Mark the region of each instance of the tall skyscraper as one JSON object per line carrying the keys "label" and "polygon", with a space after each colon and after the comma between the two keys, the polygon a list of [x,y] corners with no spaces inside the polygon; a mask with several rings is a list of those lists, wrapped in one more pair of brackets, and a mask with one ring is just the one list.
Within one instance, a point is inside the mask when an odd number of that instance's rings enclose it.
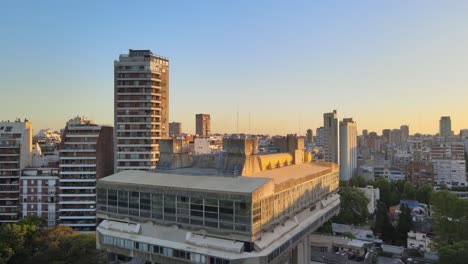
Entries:
{"label": "tall skyscraper", "polygon": [[450,116],[442,116],[439,122],[439,136],[444,137],[448,137],[452,136],[452,134],[451,121]]}
{"label": "tall skyscraper", "polygon": [[96,181],[113,173],[114,167],[113,160],[113,128],[110,126],[99,126],[92,121],[81,117],[77,117],[68,121],[63,134],[60,155],[59,194],[59,224],[69,226],[81,231],[94,231],[96,224]]}
{"label": "tall skyscraper", "polygon": [[115,147],[115,171],[130,170],[154,170],[159,156],[158,139],[169,137],[169,59],[155,55],[149,50],[129,50],[129,54],[120,55],[119,60],[114,62],[115,93],[114,97]]}
{"label": "tall skyscraper", "polygon": [[349,181],[350,178],[356,175],[357,169],[357,127],[355,123],[352,118],[346,118],[340,121],[340,164],[340,180],[345,181]]}
{"label": "tall skyscraper", "polygon": [[169,123],[169,136],[172,137],[178,137],[182,135],[182,123],[178,122],[173,122]]}
{"label": "tall skyscraper", "polygon": [[26,120],[22,122],[18,120],[14,122],[0,122],[0,224],[5,223],[13,223],[19,220],[20,210],[20,194],[19,183],[21,172],[24,168],[31,166],[32,140],[32,124]]}
{"label": "tall skyscraper", "polygon": [[407,125],[402,125],[400,126],[401,134],[401,138],[403,143],[407,143],[406,142],[409,136],[409,126]]}
{"label": "tall skyscraper", "polygon": [[211,130],[210,115],[208,114],[197,114],[196,117],[196,134],[200,136],[208,136],[211,134]]}
{"label": "tall skyscraper", "polygon": [[308,129],[307,132],[307,137],[306,135],[307,143],[311,144],[309,143],[313,143],[313,131],[312,129]]}
{"label": "tall skyscraper", "polygon": [[384,143],[385,144],[386,144],[390,143],[391,135],[391,129],[383,129],[382,131],[382,135]]}
{"label": "tall skyscraper", "polygon": [[338,123],[337,112],[338,111],[334,110],[330,113],[326,113],[323,115],[324,119],[324,126],[325,136],[324,147],[325,161],[330,162],[339,163],[339,132]]}
{"label": "tall skyscraper", "polygon": [[325,131],[324,127],[320,127],[316,129],[316,131],[315,144],[318,146],[322,146],[322,148],[325,144]]}

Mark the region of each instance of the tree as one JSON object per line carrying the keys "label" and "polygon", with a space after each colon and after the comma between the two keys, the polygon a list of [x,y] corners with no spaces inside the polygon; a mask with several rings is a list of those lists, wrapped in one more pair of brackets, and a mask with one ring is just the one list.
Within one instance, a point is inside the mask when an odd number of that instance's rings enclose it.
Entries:
{"label": "tree", "polygon": [[349,186],[354,187],[360,187],[362,188],[367,186],[367,182],[364,177],[360,176],[353,176],[349,181]]}
{"label": "tree", "polygon": [[373,230],[376,234],[380,236],[385,242],[390,243],[394,240],[394,228],[390,221],[388,214],[387,208],[384,202],[379,200],[377,204],[376,218],[375,223]]}
{"label": "tree", "polygon": [[384,178],[382,177],[380,177],[372,183],[375,188],[379,188],[380,192],[380,200],[384,203],[387,208],[390,206],[391,206],[391,196],[390,185],[388,181]]}
{"label": "tree", "polygon": [[453,194],[446,190],[442,190],[433,194],[430,201],[432,205],[433,212],[433,217],[436,223],[434,227],[436,235],[434,243],[436,249],[441,247],[458,241],[465,240],[468,236],[468,200],[459,199],[455,194]]}
{"label": "tree", "polygon": [[431,184],[430,183],[426,183],[418,188],[416,192],[416,200],[425,204],[430,204],[431,195],[434,193],[433,188]]}
{"label": "tree", "polygon": [[334,222],[345,224],[353,224],[357,225],[365,223],[367,219],[369,213],[367,208],[368,200],[365,195],[362,191],[356,188],[350,187],[342,187],[339,192],[341,199],[340,213],[334,218]]}
{"label": "tree", "polygon": [[403,189],[402,196],[401,194],[401,199],[410,200],[414,200],[415,198],[415,191],[414,187],[412,183],[408,181],[407,180],[404,184]]}
{"label": "tree", "polygon": [[455,242],[454,244],[441,247],[438,253],[439,253],[439,263],[442,264],[462,264],[467,263],[468,257],[468,240],[464,240],[464,241]]}
{"label": "tree", "polygon": [[411,210],[410,208],[403,205],[402,205],[400,209],[401,209],[401,214],[400,214],[396,229],[396,242],[400,245],[406,246],[407,244],[407,239],[408,233],[412,227],[412,223]]}

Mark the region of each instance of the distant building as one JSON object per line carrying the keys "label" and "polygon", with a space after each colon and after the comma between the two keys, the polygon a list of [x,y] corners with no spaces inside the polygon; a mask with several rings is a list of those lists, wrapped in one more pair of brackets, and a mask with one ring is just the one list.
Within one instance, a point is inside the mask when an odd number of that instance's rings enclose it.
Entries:
{"label": "distant building", "polygon": [[339,123],[340,151],[340,163],[339,161],[340,169],[340,180],[344,181],[348,181],[354,176],[356,176],[357,170],[357,158],[358,154],[357,147],[357,127],[355,123],[352,118],[345,118]]}
{"label": "distant building", "polygon": [[312,129],[308,129],[307,131],[306,142],[309,144],[313,143],[313,131]]}
{"label": "distant building", "polygon": [[316,146],[321,146],[321,147],[325,146],[325,129],[324,127],[320,127],[316,129],[316,131],[315,142]]}
{"label": "distant building", "polygon": [[401,125],[400,127],[401,135],[401,139],[403,143],[405,143],[409,137],[409,126],[407,125]]}
{"label": "distant building", "polygon": [[439,122],[439,136],[447,138],[448,137],[452,136],[453,134],[451,127],[451,121],[450,116],[442,116]]}
{"label": "distant building", "polygon": [[169,123],[169,136],[172,137],[180,137],[182,134],[182,123],[178,122],[173,122]]}
{"label": "distant building", "polygon": [[375,188],[372,186],[367,186],[364,188],[357,188],[360,190],[364,193],[369,202],[368,203],[368,211],[370,214],[374,214],[377,205],[377,201],[380,200],[380,192],[379,188]]}
{"label": "distant building", "polygon": [[399,129],[392,129],[390,135],[390,144],[395,145],[393,146],[398,146],[402,144],[402,131]]}
{"label": "distant building", "polygon": [[197,114],[196,117],[196,134],[200,136],[209,136],[211,133],[211,126],[210,115],[208,114]]}
{"label": "distant building", "polygon": [[407,166],[406,164],[405,172],[406,180],[411,182],[415,187],[418,187],[423,185],[427,183],[433,184],[434,182],[434,177],[433,164],[429,162],[413,161],[415,162],[410,162]]}
{"label": "distant building", "polygon": [[339,132],[337,112],[335,109],[332,113],[326,113],[323,115],[324,121],[324,146],[325,162],[333,162],[339,164]]}
{"label": "distant building", "polygon": [[115,171],[132,170],[154,170],[159,156],[158,147],[158,139],[169,137],[169,59],[155,55],[149,50],[130,50],[128,54],[122,54],[114,63],[114,97],[115,157]]}
{"label": "distant building", "polygon": [[32,123],[26,120],[23,122],[19,120],[13,122],[0,122],[0,224],[5,223],[13,223],[19,220],[20,216],[20,197],[19,182],[22,170],[27,167],[31,167],[32,135]]}
{"label": "distant building", "polygon": [[391,131],[393,130],[389,129],[383,129],[382,131],[382,135],[384,143],[385,144],[386,144],[390,143],[391,135]]}
{"label": "distant building", "polygon": [[114,166],[113,137],[113,127],[107,126],[99,126],[92,121],[81,117],[77,117],[67,122],[63,135],[60,156],[59,202],[59,224],[69,226],[79,231],[94,231],[96,226],[96,183],[97,179],[107,176],[113,173]]}
{"label": "distant building", "polygon": [[23,170],[20,179],[20,194],[22,218],[29,216],[36,216],[44,218],[48,227],[56,227],[57,211],[57,192],[59,176],[59,168],[29,168]]}
{"label": "distant building", "polygon": [[444,144],[439,144],[431,146],[431,156],[433,165],[434,173],[434,180],[438,185],[443,183],[449,186],[467,186],[466,171],[466,162],[464,158],[464,145],[460,143],[448,143]]}
{"label": "distant building", "polygon": [[332,163],[304,162],[304,140],[296,137],[296,142],[290,141],[288,152],[257,155],[257,139],[224,139],[224,155],[211,158],[204,156],[193,157],[192,167],[181,163],[181,158],[191,154],[180,152],[179,141],[167,140],[168,152],[161,151],[161,159],[168,163],[165,169],[155,172],[123,171],[98,181],[98,215],[101,220],[96,232],[97,248],[109,252],[111,262],[121,257],[133,263],[155,262],[160,263],[220,263],[231,264],[264,263],[307,263],[311,260],[309,235],[339,212],[340,201],[336,192],[339,186],[338,167]]}

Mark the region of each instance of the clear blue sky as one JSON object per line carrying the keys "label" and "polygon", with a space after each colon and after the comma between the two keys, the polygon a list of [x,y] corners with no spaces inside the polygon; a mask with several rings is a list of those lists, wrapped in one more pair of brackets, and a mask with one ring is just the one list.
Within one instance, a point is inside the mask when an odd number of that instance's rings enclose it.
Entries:
{"label": "clear blue sky", "polygon": [[382,128],[396,128],[409,123],[411,132],[437,133],[439,116],[450,115],[454,131],[468,127],[468,1],[96,1],[3,1],[0,10],[0,120],[29,117],[36,131],[47,127],[58,129],[64,126],[67,120],[77,115],[84,115],[100,123],[113,124],[113,61],[130,49],[149,49],[170,59],[170,120],[183,122],[183,132],[194,132],[195,113],[211,113],[213,132],[236,132],[236,106],[239,105],[240,131],[248,132],[250,111],[252,133],[304,133],[307,128],[316,128],[322,124],[322,113],[337,109],[340,118],[353,117],[358,123],[358,130],[366,128],[380,132]]}

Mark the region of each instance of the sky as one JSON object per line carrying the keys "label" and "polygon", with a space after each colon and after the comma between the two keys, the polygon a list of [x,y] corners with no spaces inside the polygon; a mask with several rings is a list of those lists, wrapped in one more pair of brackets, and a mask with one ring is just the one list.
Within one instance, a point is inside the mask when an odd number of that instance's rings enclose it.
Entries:
{"label": "sky", "polygon": [[468,1],[254,1],[57,1],[3,1],[0,8],[0,120],[13,120],[17,117],[28,118],[36,131],[43,128],[61,129],[69,119],[79,115],[85,116],[101,124],[113,124],[113,61],[130,49],[147,49],[170,59],[170,121],[182,122],[183,132],[194,133],[195,113],[210,113],[213,132],[228,133],[238,132],[280,134],[293,133],[304,134],[308,128],[315,129],[323,124],[323,113],[337,109],[339,118],[353,117],[359,128],[380,133],[383,128],[398,128],[403,124],[410,125],[410,133],[437,133],[440,116],[451,116],[454,133],[468,126]]}

